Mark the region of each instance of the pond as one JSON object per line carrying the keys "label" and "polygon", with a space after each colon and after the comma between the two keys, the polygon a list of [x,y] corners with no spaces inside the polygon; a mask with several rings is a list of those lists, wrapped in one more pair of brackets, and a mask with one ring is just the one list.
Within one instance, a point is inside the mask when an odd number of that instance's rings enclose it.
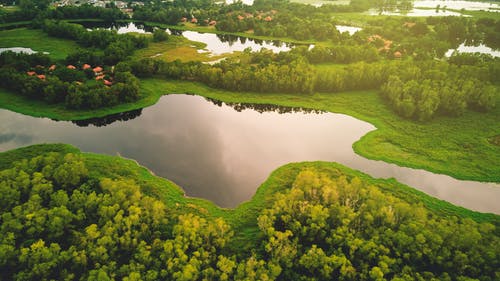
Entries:
{"label": "pond", "polygon": [[[15,53],[19,53],[34,54],[38,52],[31,49],[32,48],[20,47],[12,47],[8,48],[0,48],[0,53],[10,51]],[[50,54],[47,52],[42,52],[45,54]]]}
{"label": "pond", "polygon": [[464,43],[463,43],[459,45],[457,49],[450,49],[445,53],[445,57],[450,57],[455,51],[459,53],[475,53],[488,54],[494,57],[500,57],[500,51],[498,50],[494,50],[491,48],[483,44],[480,44],[476,46],[469,46]]}
{"label": "pond", "polygon": [[500,214],[500,188],[498,184],[456,180],[451,177],[366,159],[354,153],[351,145],[365,134],[375,129],[373,125],[346,115],[311,111],[267,105],[226,104],[197,96],[179,95],[169,95],[163,97],[153,106],[128,113],[111,116],[107,118],[75,122],[59,122],[44,118],[36,118],[0,109],[0,151],[38,143],[70,143],[85,151],[121,156],[134,159],[151,170],[157,175],[170,179],[183,187],[187,195],[209,199],[224,207],[234,207],[252,197],[258,187],[274,169],[289,162],[322,160],[338,162],[376,177],[388,178],[393,177],[402,182],[441,199],[475,210]]}
{"label": "pond", "polygon": [[357,32],[363,29],[359,27],[350,26],[340,25],[335,25],[336,29],[341,33],[348,32],[350,36]]}
{"label": "pond", "polygon": [[199,52],[208,52],[214,55],[219,55],[227,53],[231,53],[237,51],[242,51],[249,48],[254,52],[259,51],[264,48],[272,51],[276,53],[283,51],[287,51],[291,50],[292,45],[277,41],[266,41],[253,39],[231,35],[224,35],[209,33],[203,33],[191,31],[183,31],[181,35],[192,41],[202,42],[206,44],[206,46],[203,50],[199,50]]}
{"label": "pond", "polygon": [[[174,29],[167,29],[166,32],[173,35],[183,36],[189,40],[199,42],[205,43],[206,47],[198,52],[208,52],[214,55],[218,55],[235,52],[236,51],[242,51],[249,48],[253,51],[258,51],[264,48],[268,49],[276,53],[283,51],[289,51],[294,45],[275,40],[262,40],[254,39],[232,35],[228,35],[209,33],[204,33],[192,31],[185,31]],[[103,29],[115,30],[119,33],[135,32],[140,33],[150,33],[153,31],[153,27],[138,23],[115,23],[93,22],[83,22],[82,25],[88,29],[105,28]]]}

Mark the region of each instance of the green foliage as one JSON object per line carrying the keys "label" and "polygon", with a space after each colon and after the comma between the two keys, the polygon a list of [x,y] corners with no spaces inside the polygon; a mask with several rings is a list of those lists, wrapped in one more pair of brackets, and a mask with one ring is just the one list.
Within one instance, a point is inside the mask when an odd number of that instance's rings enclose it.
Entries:
{"label": "green foliage", "polygon": [[298,174],[290,190],[275,195],[273,206],[263,211],[258,220],[260,228],[266,237],[263,243],[264,249],[271,259],[283,268],[279,279],[286,280],[390,280],[394,278],[428,279],[430,278],[459,280],[465,278],[492,280],[499,275],[497,265],[500,258],[500,240],[491,224],[479,224],[469,219],[445,218],[434,215],[417,203],[408,203],[374,186],[369,186],[357,177],[349,179],[342,175],[334,175],[311,169],[305,169]]}
{"label": "green foliage", "polygon": [[158,28],[154,30],[153,35],[153,40],[154,42],[158,42],[167,41],[169,36],[166,32],[166,31],[160,28]]}
{"label": "green foliage", "polygon": [[[424,207],[418,200],[426,197],[407,194],[382,180],[373,181],[359,173],[329,165],[295,164],[279,171],[265,189],[260,189],[256,196],[262,202],[253,202],[253,214],[245,208],[234,210],[235,217],[213,213],[200,216],[190,212],[203,207],[202,202],[184,198],[179,201],[165,195],[171,192],[135,173],[137,166],[129,167],[126,161],[107,156],[85,155],[78,153],[58,153],[59,146],[34,146],[0,155],[0,159],[11,153],[16,161],[0,172],[0,260],[1,280],[287,280],[405,280],[437,278],[441,280],[494,280],[498,276],[499,246],[500,241],[496,227],[488,223],[479,223],[452,215],[441,215]],[[255,225],[258,215],[259,236],[242,240],[251,251],[246,252],[231,246],[235,238],[233,228],[247,227],[247,218],[235,216],[242,211],[248,214]],[[189,202],[196,202],[196,208],[176,208]],[[48,152],[37,156],[31,153],[32,149]],[[147,192],[147,186],[156,186]]]}
{"label": "green foliage", "polygon": [[489,81],[489,77],[482,74],[483,66],[476,66],[466,65],[458,66],[451,64],[444,64],[430,63],[428,64],[421,64],[419,68],[412,69],[413,75],[405,75],[403,70],[396,75],[390,76],[386,84],[383,85],[381,93],[388,101],[392,108],[400,115],[407,118],[413,118],[421,121],[430,119],[437,113],[442,113],[447,115],[456,116],[462,115],[468,107],[480,111],[487,111],[494,108],[499,94],[498,89],[490,83],[497,83],[496,79]]}

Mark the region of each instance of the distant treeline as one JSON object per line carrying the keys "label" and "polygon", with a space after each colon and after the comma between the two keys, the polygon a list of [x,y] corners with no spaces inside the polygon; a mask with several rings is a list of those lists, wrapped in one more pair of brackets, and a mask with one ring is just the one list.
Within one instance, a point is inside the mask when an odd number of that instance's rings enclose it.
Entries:
{"label": "distant treeline", "polygon": [[49,9],[48,6],[49,2],[41,0],[22,0],[18,6],[20,10],[10,11],[4,11],[0,8],[0,23],[4,23],[20,21],[34,20],[33,26],[37,26],[45,19],[100,19],[106,21],[113,21],[130,18],[126,14],[122,13],[118,8],[109,8],[95,7],[89,4],[85,4],[80,6],[65,6]]}

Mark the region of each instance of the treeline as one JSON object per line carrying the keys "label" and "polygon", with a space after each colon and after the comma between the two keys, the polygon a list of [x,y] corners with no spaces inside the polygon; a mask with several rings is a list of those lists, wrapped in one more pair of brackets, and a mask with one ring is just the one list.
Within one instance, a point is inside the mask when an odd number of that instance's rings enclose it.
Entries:
{"label": "treeline", "polygon": [[[368,64],[363,62],[351,64],[342,67],[318,71],[308,60],[316,61],[323,58],[325,62],[344,62],[351,59],[358,60],[354,54],[359,50],[355,47],[349,51],[344,52],[348,47],[335,47],[324,51],[307,50],[307,48],[298,48],[294,51],[277,54],[264,50],[254,53],[246,53],[246,57],[241,56],[239,60],[227,59],[214,65],[193,62],[183,63],[179,61],[168,62],[152,59],[144,59],[132,62],[131,67],[133,73],[140,77],[160,76],[166,78],[175,79],[192,80],[204,83],[212,87],[236,91],[273,92],[302,93],[310,93],[314,91],[327,92],[335,92],[347,90],[368,89],[378,88],[387,80],[389,73],[387,69],[396,71],[396,67],[387,67],[399,62],[389,62]],[[366,51],[369,60],[378,58],[377,56],[371,57],[372,51]]]}
{"label": "treeline", "polygon": [[86,4],[78,6],[65,6],[48,9],[50,2],[42,0],[23,0],[18,3],[19,10],[11,12],[3,12],[0,8],[0,23],[6,23],[10,22],[34,20],[33,26],[36,26],[40,24],[46,19],[54,19],[58,20],[65,19],[99,19],[110,22],[122,19],[129,19],[128,15],[124,14],[117,7],[109,8],[95,7],[89,4]]}
{"label": "treeline", "polygon": [[126,14],[125,14],[119,9],[115,7],[106,8],[100,7],[96,7],[89,4],[86,4],[78,6],[66,6],[58,7],[54,9],[47,9],[41,16],[42,18],[58,20],[67,19],[98,19],[103,20],[109,22],[113,22],[119,20],[127,19],[130,17]]}
{"label": "treeline", "polygon": [[421,121],[428,120],[438,113],[446,115],[457,116],[463,114],[466,109],[470,108],[478,110],[487,111],[495,107],[498,91],[497,87],[490,85],[478,80],[473,79],[455,80],[432,80],[430,79],[402,81],[396,76],[391,76],[388,81],[382,88],[382,96],[386,98],[393,109],[400,115],[407,118],[417,119]]}
{"label": "treeline", "polygon": [[[215,19],[217,15],[225,10],[225,8],[215,4],[213,1],[193,1],[175,0],[173,1],[162,1],[164,2],[154,1],[148,2],[143,6],[135,7],[133,17],[134,20],[143,21],[149,21],[174,25],[180,22],[183,17],[189,22],[193,18],[197,19],[196,24],[201,25],[208,25],[210,20]],[[236,3],[235,5],[240,5]]]}
{"label": "treeline", "polygon": [[[458,58],[451,61],[455,63],[431,61],[414,62],[410,60],[384,60],[371,63],[361,62],[353,63],[338,67],[324,67],[312,65],[309,60],[316,62],[334,60],[335,56],[329,55],[336,47],[319,52],[300,48],[277,54],[264,50],[254,53],[246,53],[237,60],[227,59],[214,65],[195,62],[183,63],[179,61],[167,62],[151,59],[145,59],[131,63],[131,69],[134,74],[141,77],[158,76],[171,79],[179,79],[202,82],[212,87],[236,91],[301,93],[324,92],[328,93],[357,90],[380,89],[383,97],[387,99],[390,106],[399,114],[405,117],[421,120],[428,120],[436,114],[442,114],[455,116],[462,114],[467,108],[486,112],[495,106],[499,89],[493,84],[499,84],[500,70],[496,60],[486,59],[470,65],[458,63]],[[320,54],[327,54],[323,58]]]}
{"label": "treeline", "polygon": [[233,241],[234,234],[230,225],[222,218],[203,218],[176,207],[171,207],[144,192],[150,189],[122,176],[117,179],[97,178],[80,154],[67,154],[51,152],[13,163],[9,168],[0,171],[0,260],[1,280],[279,280],[470,280],[493,281],[499,276],[500,240],[496,226],[450,216],[440,216],[424,208],[421,203],[396,197],[390,189],[372,185],[358,178],[344,175],[341,171],[303,168],[295,172],[289,183],[272,196],[271,203],[259,211],[255,237],[237,242],[253,250],[245,252],[229,246]]}
{"label": "treeline", "polygon": [[179,61],[169,62],[151,59],[141,59],[143,60],[133,62],[131,66],[132,72],[139,77],[143,77],[160,76],[166,78],[188,80],[202,82],[212,87],[220,88],[237,91],[280,92],[291,92],[310,93],[314,90],[313,77],[313,68],[303,60],[294,60],[287,64],[271,64],[264,66],[247,65],[239,62],[229,60],[213,66],[197,62],[183,63]]}
{"label": "treeline", "polygon": [[484,68],[465,66],[457,66],[453,64],[442,64],[430,63],[430,66],[423,68],[414,68],[414,73],[410,76],[398,75],[390,76],[387,82],[382,87],[381,94],[388,102],[391,107],[400,115],[407,118],[417,119],[423,121],[431,118],[436,114],[455,116],[462,115],[467,108],[482,111],[486,111],[490,110],[496,106],[496,102],[500,93],[497,87],[489,82],[499,83],[498,76],[487,77],[490,75],[500,75],[498,65],[495,70],[485,72]]}
{"label": "treeline", "polygon": [[[119,34],[114,30],[105,30],[101,29],[89,31],[79,24],[68,23],[63,21],[59,21],[45,20],[41,29],[51,36],[55,37],[73,40],[77,41],[80,46],[87,48],[95,48],[93,50],[98,54],[102,54],[100,60],[109,65],[114,65],[128,57],[137,49],[148,47],[149,39],[145,36],[139,36],[127,34]],[[80,51],[80,53],[85,53],[88,57],[87,51]],[[105,50],[101,53],[99,50]]]}
{"label": "treeline", "polygon": [[136,101],[139,97],[139,82],[137,78],[125,69],[116,68],[113,72],[109,68],[101,70],[106,74],[97,74],[103,77],[96,77],[96,73],[90,68],[82,70],[82,64],[74,69],[60,64],[53,64],[48,56],[41,54],[26,55],[9,52],[0,53],[0,86],[13,92],[31,99],[42,100],[48,103],[64,103],[67,108],[82,109],[92,109],[116,105],[120,103]]}

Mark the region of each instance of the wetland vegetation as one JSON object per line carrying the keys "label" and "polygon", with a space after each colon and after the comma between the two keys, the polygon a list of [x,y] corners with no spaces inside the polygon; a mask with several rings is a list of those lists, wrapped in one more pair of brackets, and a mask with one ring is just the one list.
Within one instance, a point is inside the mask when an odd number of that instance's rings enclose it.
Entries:
{"label": "wetland vegetation", "polygon": [[[153,1],[121,10],[113,4],[101,9],[90,5],[53,7],[49,1],[25,0],[13,7],[0,7],[0,49],[20,47],[33,49],[34,54],[0,52],[0,107],[27,115],[73,121],[80,126],[105,126],[109,130],[116,129],[115,120],[144,119],[143,108],[156,104],[163,95],[188,93],[231,104],[240,112],[248,106],[240,104],[275,105],[346,114],[371,123],[377,128],[353,144],[354,151],[367,158],[449,175],[458,179],[491,182],[491,188],[500,188],[500,159],[500,59],[497,54],[500,44],[500,14],[493,4],[461,3],[466,9],[427,6],[429,1],[411,1],[370,1],[366,0],[307,2],[313,5],[277,0],[225,3],[210,1]],[[439,200],[391,179],[377,179],[335,163],[309,162],[288,164],[274,171],[250,200],[232,209],[224,209],[207,200],[187,197],[179,186],[122,157],[86,153],[66,144],[30,146],[0,153],[0,280],[469,280],[499,280],[500,221],[498,215],[479,213]],[[149,31],[121,32],[106,25],[140,23]],[[2,144],[27,135],[4,131],[0,136]],[[227,51],[219,52],[209,46],[213,42],[227,42]],[[485,46],[482,53],[459,52],[468,46]],[[85,22],[103,23],[105,28],[89,28]],[[265,44],[287,46],[266,51]],[[421,9],[431,16],[416,16]],[[177,141],[189,141],[185,134]],[[167,154],[163,160],[174,162]]]}

